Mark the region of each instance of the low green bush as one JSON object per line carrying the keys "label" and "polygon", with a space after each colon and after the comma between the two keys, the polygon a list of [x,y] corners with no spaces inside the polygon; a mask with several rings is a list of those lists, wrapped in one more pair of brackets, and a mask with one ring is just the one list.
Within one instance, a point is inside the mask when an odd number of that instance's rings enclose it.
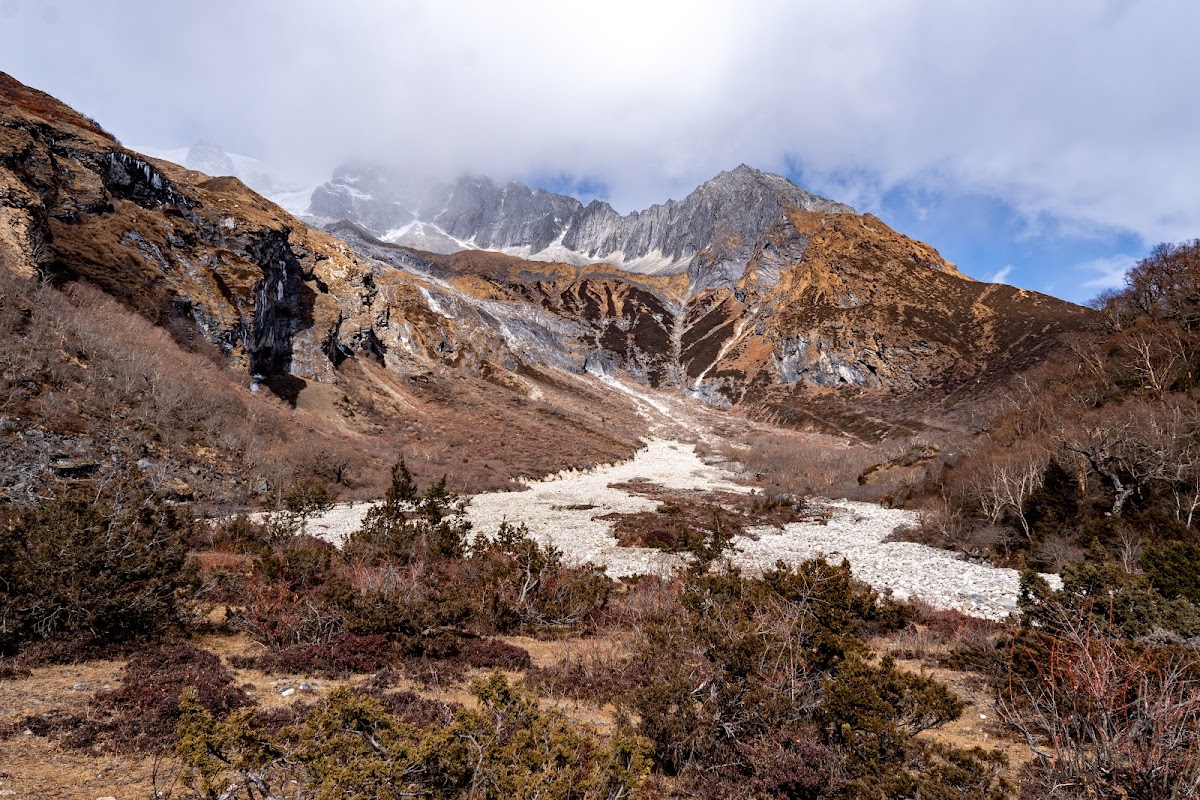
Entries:
{"label": "low green bush", "polygon": [[286,788],[288,796],[399,798],[406,797],[553,800],[611,800],[633,797],[649,772],[645,742],[621,731],[605,740],[573,727],[560,712],[544,709],[497,673],[470,686],[478,707],[458,707],[444,725],[415,726],[394,716],[379,699],[343,688],[336,690],[299,723],[272,735],[251,712],[238,712],[224,719],[205,709],[191,692],[183,698],[177,752],[187,769],[182,779],[194,798],[275,796]]}

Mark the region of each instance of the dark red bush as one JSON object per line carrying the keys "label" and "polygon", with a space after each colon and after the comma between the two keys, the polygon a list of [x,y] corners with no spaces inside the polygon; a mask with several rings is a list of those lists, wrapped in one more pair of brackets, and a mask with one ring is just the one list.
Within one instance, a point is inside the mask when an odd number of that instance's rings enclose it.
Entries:
{"label": "dark red bush", "polygon": [[270,673],[281,673],[319,675],[326,677],[342,677],[346,675],[371,673],[384,667],[395,657],[394,649],[384,636],[375,634],[362,636],[351,634],[341,634],[327,642],[292,646],[276,652],[263,655],[244,663]]}
{"label": "dark red bush", "polygon": [[510,644],[498,639],[485,638],[483,639],[467,640],[462,647],[460,658],[473,668],[484,669],[522,670],[531,666],[531,658],[529,652],[523,648]]}
{"label": "dark red bush", "polygon": [[127,666],[120,686],[113,691],[97,693],[92,705],[101,713],[108,716],[108,742],[115,750],[160,750],[172,747],[179,718],[179,698],[184,688],[194,688],[202,706],[217,716],[223,716],[236,709],[250,704],[250,699],[243,690],[233,685],[233,675],[214,654],[186,645],[177,645],[150,649],[134,656]]}

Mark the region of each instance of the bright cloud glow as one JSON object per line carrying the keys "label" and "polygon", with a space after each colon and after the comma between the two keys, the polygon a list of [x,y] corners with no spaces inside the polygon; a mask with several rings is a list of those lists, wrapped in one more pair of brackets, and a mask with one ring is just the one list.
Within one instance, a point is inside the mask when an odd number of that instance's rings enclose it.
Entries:
{"label": "bright cloud glow", "polygon": [[868,211],[878,209],[886,193],[902,185],[935,196],[949,192],[994,198],[1024,221],[1032,237],[1059,230],[1083,238],[1133,234],[1143,243],[1189,239],[1200,233],[1200,110],[1199,4],[1186,0],[979,0],[796,2],[789,0],[612,1],[599,4],[538,0],[508,3],[430,0],[424,2],[161,0],[4,0],[0,5],[0,67],[97,117],[128,143],[183,147],[202,136],[241,152],[320,175],[347,157],[381,158],[432,173],[476,170],[499,178],[556,175],[607,187],[609,199],[622,211],[681,196],[700,182],[739,163],[803,176],[810,188]]}
{"label": "bright cloud glow", "polygon": [[1094,290],[1114,289],[1121,288],[1125,285],[1125,277],[1129,269],[1137,263],[1138,259],[1132,256],[1119,255],[1111,257],[1095,259],[1078,265],[1075,268],[1086,276],[1081,285]]}
{"label": "bright cloud glow", "polygon": [[1009,276],[1014,271],[1014,266],[1010,265],[1006,265],[992,275],[988,280],[989,282],[996,283],[1006,283]]}

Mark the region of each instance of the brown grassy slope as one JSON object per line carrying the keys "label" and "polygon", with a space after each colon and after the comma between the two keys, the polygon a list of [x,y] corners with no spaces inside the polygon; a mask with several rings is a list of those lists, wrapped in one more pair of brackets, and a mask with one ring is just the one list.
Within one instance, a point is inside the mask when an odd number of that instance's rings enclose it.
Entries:
{"label": "brown grassy slope", "polygon": [[48,94],[24,85],[7,74],[0,71],[0,97],[5,102],[19,107],[24,113],[57,127],[67,126],[85,130],[116,142],[114,138],[100,127],[95,121],[79,113]]}
{"label": "brown grassy slope", "polygon": [[[1093,331],[1097,320],[1090,310],[1038,293],[965,279],[949,269],[934,249],[896,233],[874,217],[793,212],[790,227],[774,231],[775,254],[786,263],[777,286],[759,285],[755,271],[767,260],[763,252],[753,261],[743,288],[750,303],[760,305],[756,332],[730,351],[708,374],[730,381],[730,393],[754,415],[785,424],[874,437],[922,429],[922,419],[935,410],[938,416],[990,393],[1014,375],[1035,366],[1064,347],[1064,338]],[[774,360],[783,352],[796,352],[798,338],[807,346],[807,372],[791,383],[780,382]],[[856,374],[859,384],[839,383],[831,368],[843,364]],[[810,376],[825,370],[825,386]]]}
{"label": "brown grassy slope", "polygon": [[1000,284],[979,283],[928,265],[944,262],[934,249],[898,234],[873,216],[821,215],[795,211],[791,216],[798,232],[811,238],[810,246],[778,288],[776,324],[781,331],[829,329],[845,332],[840,340],[884,354],[894,348],[921,348],[931,352],[922,369],[911,374],[918,385],[952,385],[984,374],[1025,369],[1056,345],[1058,334],[1091,327],[1095,319],[1092,311],[1048,296]]}

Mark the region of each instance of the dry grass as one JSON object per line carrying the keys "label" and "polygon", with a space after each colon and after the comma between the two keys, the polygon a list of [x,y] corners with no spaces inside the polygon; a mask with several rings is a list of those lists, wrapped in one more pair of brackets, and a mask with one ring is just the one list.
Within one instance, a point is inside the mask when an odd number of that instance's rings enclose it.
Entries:
{"label": "dry grass", "polygon": [[[529,651],[533,664],[528,672],[507,672],[509,678],[535,688],[543,705],[564,712],[572,722],[605,733],[612,730],[618,713],[609,698],[588,695],[584,682],[608,687],[619,681],[629,652],[626,631],[636,629],[637,620],[659,608],[673,592],[670,582],[648,580],[626,587],[614,600],[611,623],[597,636],[542,639],[522,636],[504,637],[504,641]],[[159,790],[167,786],[179,767],[172,759],[75,751],[38,736],[18,734],[0,740],[0,790],[12,791],[15,798],[68,798],[72,800],[94,800],[99,797],[142,798],[151,796],[157,773]],[[1027,748],[1000,726],[992,699],[982,679],[972,674],[930,665],[924,659],[954,647],[961,638],[986,634],[971,627],[971,621],[928,613],[919,618],[915,640],[911,631],[870,643],[877,652],[911,656],[920,650],[920,658],[897,658],[902,669],[931,676],[951,687],[968,705],[962,718],[919,735],[952,746],[1001,749],[1011,761],[1010,776],[1029,758]],[[334,680],[300,674],[270,675],[254,669],[232,669],[235,684],[247,692],[259,709],[303,711],[341,685],[399,696],[408,691],[429,700],[472,706],[476,703],[466,684],[486,671],[473,669],[453,682],[436,684],[415,680],[395,670]],[[95,661],[75,665],[36,667],[28,677],[0,681],[0,723],[14,721],[32,713],[86,714],[93,692],[119,685],[125,665],[119,661]],[[194,636],[192,645],[217,655],[226,667],[238,656],[258,655],[262,648],[245,635],[215,632]],[[579,683],[575,691],[563,680]],[[215,624],[220,615],[209,615]]]}
{"label": "dry grass", "polygon": [[[46,797],[66,800],[94,800],[98,797],[141,798],[153,796],[154,759],[120,754],[91,754],[63,747],[50,740],[16,731],[16,735],[0,738],[0,792],[14,792],[5,796],[20,800],[41,800]],[[0,681],[0,726],[10,725],[29,716],[81,715],[87,713],[94,692],[110,689],[120,684],[124,663],[119,661],[93,661],[79,664],[35,668],[29,677]],[[170,772],[170,760],[160,766]]]}
{"label": "dry grass", "polygon": [[104,797],[114,797],[120,800],[140,800],[154,796],[156,774],[159,788],[165,788],[178,767],[173,759],[156,759],[116,755],[96,756],[60,747],[47,740],[32,736],[21,736],[0,741],[0,791],[13,793],[4,796],[17,800],[93,800]]}
{"label": "dry grass", "polygon": [[919,737],[960,748],[978,747],[999,750],[1008,758],[1008,778],[1014,782],[1022,766],[1033,759],[1033,752],[1005,726],[998,712],[994,697],[980,676],[955,670],[930,666],[924,662],[896,659],[897,666],[916,673],[930,676],[949,687],[967,704],[961,718],[920,733]]}

